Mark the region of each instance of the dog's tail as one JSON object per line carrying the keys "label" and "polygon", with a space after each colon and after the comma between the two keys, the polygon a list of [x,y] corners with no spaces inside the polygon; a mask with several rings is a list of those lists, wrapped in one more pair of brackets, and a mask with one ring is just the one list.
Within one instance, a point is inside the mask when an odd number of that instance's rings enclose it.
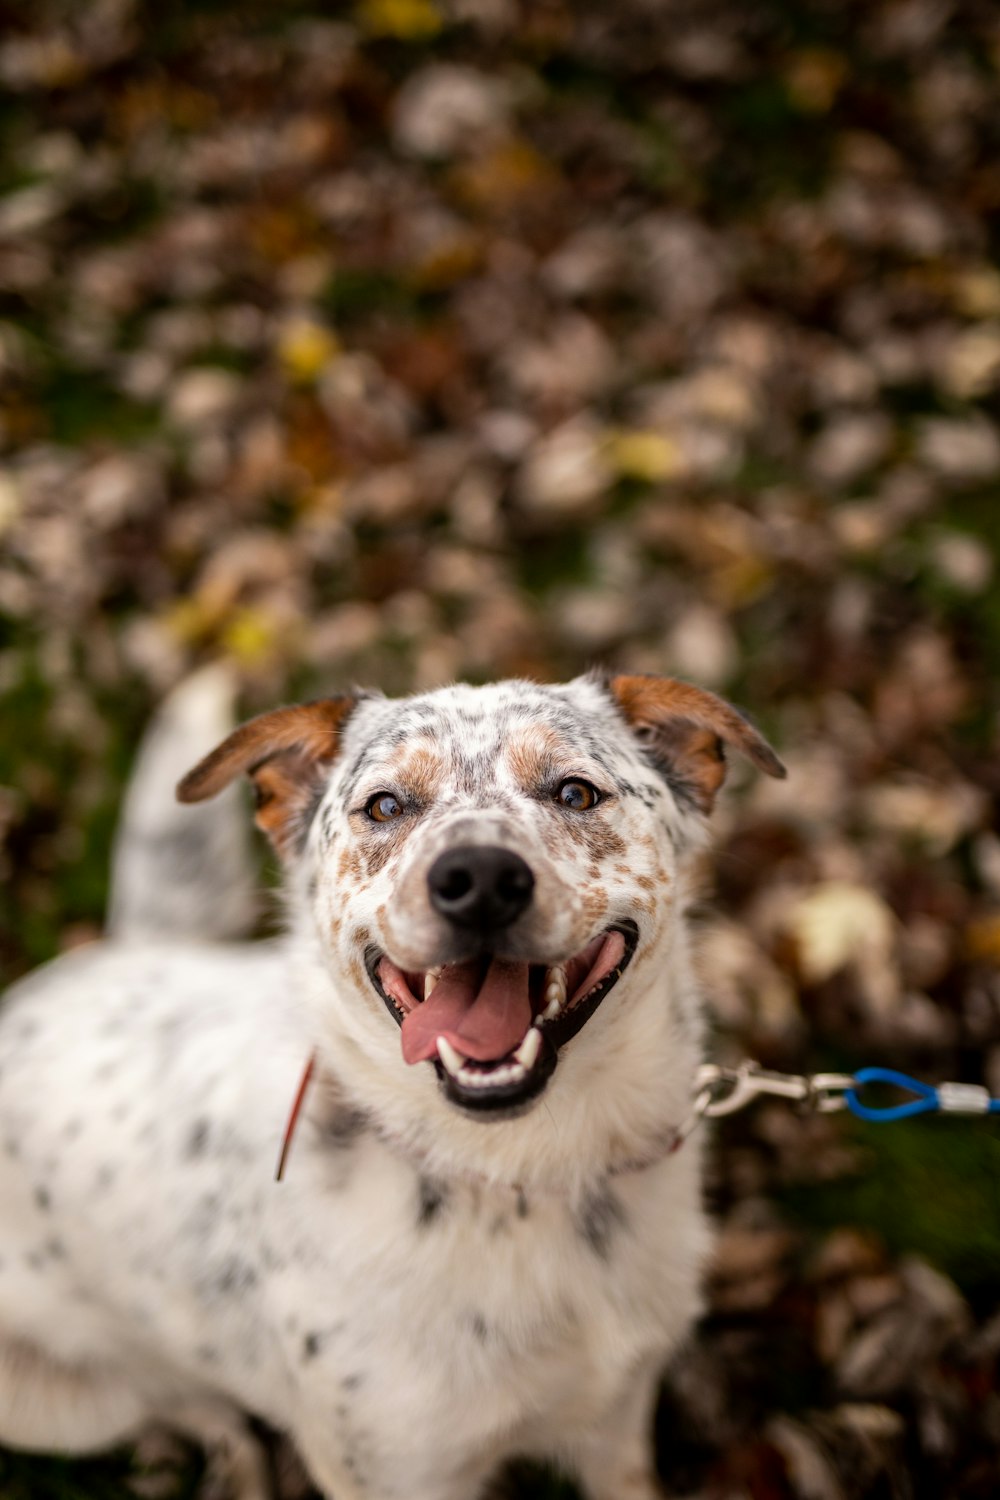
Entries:
{"label": "dog's tail", "polygon": [[236,785],[209,803],[193,808],[180,805],[174,796],[177,780],[234,728],[235,685],[229,670],[219,664],[201,670],[181,683],[163,703],[143,737],[125,799],[113,853],[108,930],[113,939],[232,939],[245,936],[255,923],[255,860],[251,851],[249,823]]}

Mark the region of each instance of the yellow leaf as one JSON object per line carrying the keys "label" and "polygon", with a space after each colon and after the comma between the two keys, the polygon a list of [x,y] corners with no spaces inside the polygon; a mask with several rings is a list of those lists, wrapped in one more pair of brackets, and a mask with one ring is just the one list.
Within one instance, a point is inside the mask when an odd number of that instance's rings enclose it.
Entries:
{"label": "yellow leaf", "polygon": [[786,84],[791,103],[803,113],[818,114],[826,113],[832,106],[845,78],[847,70],[846,58],[827,49],[813,48],[800,50],[791,57],[786,74]]}
{"label": "yellow leaf", "polygon": [[963,400],[977,399],[986,395],[1000,378],[1000,323],[983,323],[978,326],[970,328],[955,338],[945,356],[942,374],[943,383],[950,392]]}
{"label": "yellow leaf", "polygon": [[469,233],[457,233],[439,242],[411,267],[409,280],[418,289],[435,291],[449,288],[479,270],[483,263],[485,251],[483,242],[479,236]]}
{"label": "yellow leaf", "polygon": [[340,351],[340,345],[335,335],[322,325],[304,319],[289,325],[281,334],[278,349],[280,360],[287,377],[294,383],[309,384],[315,380]]}
{"label": "yellow leaf", "polygon": [[684,468],[683,457],[675,441],[661,433],[652,430],[634,429],[622,429],[608,433],[606,440],[608,458],[620,476],[653,483],[676,477]]}
{"label": "yellow leaf", "polygon": [[225,650],[243,664],[252,665],[272,655],[279,643],[279,638],[282,633],[280,622],[272,615],[258,609],[242,608],[235,611],[221,633],[221,643]]}
{"label": "yellow leaf", "polygon": [[556,170],[528,141],[511,139],[479,158],[455,169],[452,178],[460,195],[478,207],[502,212],[542,191],[551,189],[558,180]]}
{"label": "yellow leaf", "polygon": [[177,599],[166,612],[164,620],[167,631],[183,644],[197,644],[209,637],[216,627],[219,619],[218,610],[200,595],[193,595]]}
{"label": "yellow leaf", "polygon": [[1000,966],[1000,913],[993,913],[987,916],[971,921],[965,929],[965,941],[967,952],[971,958],[976,959]]}
{"label": "yellow leaf", "polygon": [[952,297],[959,312],[972,319],[987,319],[1000,316],[1000,271],[988,264],[982,263],[967,267],[955,274],[952,284]]}
{"label": "yellow leaf", "polygon": [[362,0],[357,11],[358,22],[369,34],[391,36],[404,41],[417,41],[437,35],[443,27],[444,21],[437,7],[429,0]]}
{"label": "yellow leaf", "polygon": [[12,530],[21,512],[22,504],[20,492],[13,479],[4,474],[0,474],[0,538],[7,530]]}

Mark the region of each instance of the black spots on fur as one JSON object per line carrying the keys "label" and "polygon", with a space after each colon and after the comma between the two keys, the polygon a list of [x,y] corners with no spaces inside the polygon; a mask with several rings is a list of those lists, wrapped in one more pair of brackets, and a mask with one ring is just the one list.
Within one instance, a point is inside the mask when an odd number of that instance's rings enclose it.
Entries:
{"label": "black spots on fur", "polygon": [[475,1341],[481,1345],[486,1345],[490,1337],[490,1331],[486,1320],[481,1313],[476,1312],[470,1315],[469,1324],[470,1330]]}
{"label": "black spots on fur", "polygon": [[325,807],[323,812],[320,826],[321,830],[322,841],[325,846],[329,846],[333,842],[334,830],[335,811],[332,805]]}
{"label": "black spots on fur", "polygon": [[296,831],[300,850],[305,844],[309,831],[322,803],[327,787],[325,782],[321,780],[299,813],[296,820],[297,826]]}
{"label": "black spots on fur", "polygon": [[[308,1330],[301,1338],[301,1360],[303,1364],[309,1363],[320,1355],[328,1345],[335,1342],[347,1325],[347,1319],[339,1319],[324,1328]],[[298,1325],[297,1320],[291,1319],[288,1325],[288,1331],[294,1334]],[[341,1381],[343,1388],[350,1389],[346,1382]]]}
{"label": "black spots on fur", "polygon": [[418,1226],[422,1228],[428,1227],[438,1219],[447,1201],[447,1190],[442,1184],[436,1183],[428,1178],[420,1177],[418,1184]]}
{"label": "black spots on fur", "polygon": [[248,1291],[256,1285],[258,1279],[257,1272],[251,1264],[237,1256],[231,1256],[222,1263],[211,1277],[209,1284],[210,1292],[221,1297],[228,1297]]}
{"label": "black spots on fur", "polygon": [[105,1163],[99,1168],[95,1178],[95,1191],[102,1192],[109,1190],[113,1185],[116,1179],[116,1169],[111,1163]]}
{"label": "black spots on fur", "polygon": [[7,1138],[4,1143],[4,1151],[6,1156],[12,1160],[17,1160],[20,1155],[20,1143],[14,1138]]}
{"label": "black spots on fur", "polygon": [[63,1242],[58,1238],[53,1236],[26,1254],[23,1259],[25,1267],[36,1272],[42,1272],[50,1263],[64,1260],[66,1256],[66,1248]]}
{"label": "black spots on fur", "polygon": [[580,1237],[600,1260],[606,1262],[610,1261],[614,1240],[625,1227],[627,1222],[624,1210],[619,1200],[610,1189],[605,1187],[587,1197],[575,1213],[575,1228]]}
{"label": "black spots on fur", "polygon": [[341,1381],[341,1386],[344,1391],[354,1391],[360,1388],[364,1382],[364,1375],[359,1372],[353,1372],[345,1375]]}
{"label": "black spots on fur", "polygon": [[652,813],[656,812],[658,803],[663,797],[656,794],[656,790],[648,785],[639,786],[617,777],[618,790],[622,796],[638,801],[646,810]]}
{"label": "black spots on fur", "polygon": [[343,1150],[352,1146],[365,1131],[368,1121],[368,1115],[362,1110],[341,1104],[333,1109],[323,1122],[321,1129],[323,1141],[334,1149]]}
{"label": "black spots on fur", "polygon": [[522,1188],[518,1187],[516,1193],[516,1212],[519,1219],[527,1219],[530,1212],[530,1206],[527,1196]]}
{"label": "black spots on fur", "polygon": [[47,1188],[43,1186],[37,1186],[34,1191],[34,1202],[41,1212],[48,1212],[51,1208],[51,1196]]}
{"label": "black spots on fur", "polygon": [[196,1347],[195,1352],[195,1356],[202,1364],[217,1364],[219,1359],[219,1355],[218,1351],[214,1346],[207,1344],[201,1344]]}
{"label": "black spots on fur", "polygon": [[342,1454],[342,1461],[345,1472],[351,1480],[355,1492],[361,1495],[367,1493],[368,1487],[367,1478],[356,1455],[349,1448]]}
{"label": "black spots on fur", "polygon": [[196,1119],[187,1133],[184,1143],[182,1154],[185,1160],[196,1160],[204,1155],[208,1146],[210,1129],[209,1123],[204,1117]]}

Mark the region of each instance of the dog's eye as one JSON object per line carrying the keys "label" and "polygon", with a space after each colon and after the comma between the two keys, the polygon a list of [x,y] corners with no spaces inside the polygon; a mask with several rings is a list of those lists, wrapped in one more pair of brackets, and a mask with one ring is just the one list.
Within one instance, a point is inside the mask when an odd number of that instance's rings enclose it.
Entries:
{"label": "dog's eye", "polygon": [[399,817],[403,812],[403,807],[399,800],[391,793],[381,792],[374,795],[368,802],[365,809],[368,816],[375,822],[384,823],[391,821]]}
{"label": "dog's eye", "polygon": [[580,779],[568,779],[561,784],[557,793],[557,800],[562,806],[574,811],[585,811],[594,807],[600,799],[600,795],[596,788],[589,783]]}

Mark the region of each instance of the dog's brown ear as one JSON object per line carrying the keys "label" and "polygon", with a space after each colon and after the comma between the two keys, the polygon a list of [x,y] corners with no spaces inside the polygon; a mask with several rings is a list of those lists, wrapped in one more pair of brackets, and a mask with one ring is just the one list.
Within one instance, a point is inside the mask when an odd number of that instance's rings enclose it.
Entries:
{"label": "dog's brown ear", "polygon": [[759,769],[776,778],[786,777],[786,769],[769,745],[742,714],[715,694],[675,679],[644,675],[612,677],[609,687],[627,721],[658,762],[704,813],[709,813],[725,775],[725,743],[741,751]]}
{"label": "dog's brown ear", "polygon": [[280,855],[286,855],[305,831],[306,816],[326,772],[339,752],[341,729],[356,700],[350,697],[338,697],[275,710],[258,716],[239,727],[203,759],[178,783],[177,796],[182,803],[194,803],[214,796],[244,771],[254,782],[256,802],[255,820]]}

